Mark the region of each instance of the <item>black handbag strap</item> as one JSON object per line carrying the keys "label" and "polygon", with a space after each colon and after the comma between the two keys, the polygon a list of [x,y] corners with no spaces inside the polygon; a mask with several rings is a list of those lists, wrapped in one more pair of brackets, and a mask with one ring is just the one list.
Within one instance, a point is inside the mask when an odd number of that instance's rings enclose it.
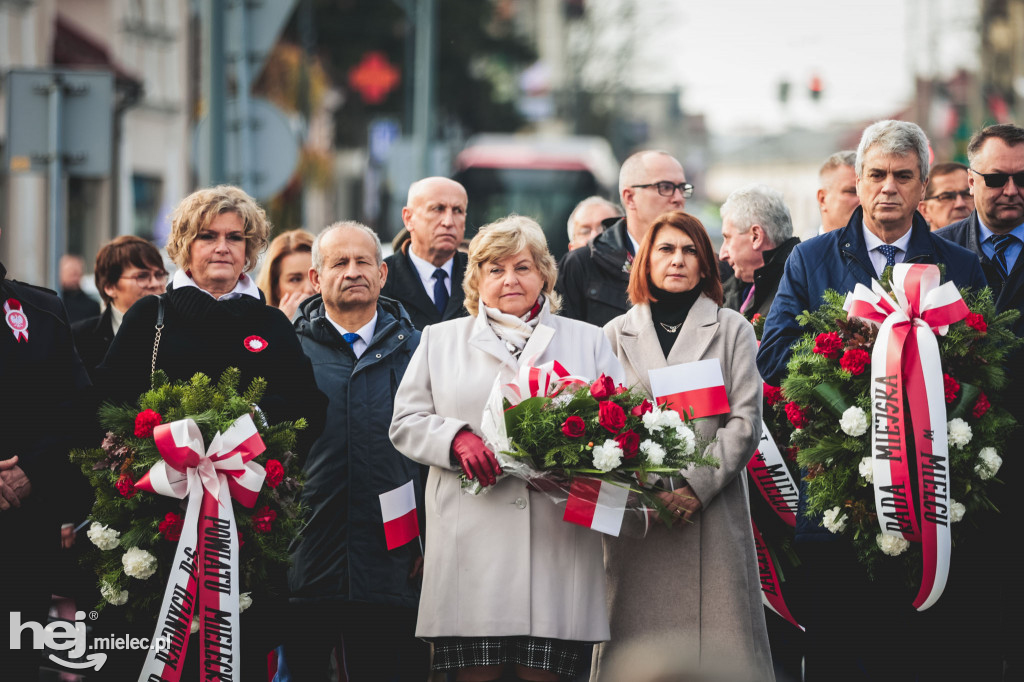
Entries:
{"label": "black handbag strap", "polygon": [[164,301],[162,296],[158,296],[158,304],[157,317],[155,327],[155,334],[151,366],[151,378],[155,371],[156,361],[164,323]]}

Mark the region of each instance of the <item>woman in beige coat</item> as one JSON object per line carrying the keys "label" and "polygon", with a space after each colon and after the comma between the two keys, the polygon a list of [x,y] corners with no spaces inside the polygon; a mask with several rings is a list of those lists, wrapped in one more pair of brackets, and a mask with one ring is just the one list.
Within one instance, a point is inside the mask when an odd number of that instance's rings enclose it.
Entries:
{"label": "woman in beige coat", "polygon": [[701,360],[719,359],[732,412],[698,421],[695,428],[705,440],[715,439],[710,447],[721,466],[681,471],[681,476],[662,481],[674,493],[663,493],[663,499],[679,520],[670,528],[654,522],[644,538],[604,537],[611,639],[595,650],[592,680],[611,680],[612,655],[625,650],[648,650],[653,647],[696,670],[721,674],[731,680],[774,680],[762,606],[758,567],[750,520],[744,469],[760,438],[762,384],[755,366],[756,341],[752,326],[737,312],[721,308],[722,290],[713,248],[700,221],[678,210],[658,217],[640,247],[630,275],[629,292],[634,308],[606,325],[605,331],[627,374],[627,385],[639,385],[651,394],[648,370]]}
{"label": "woman in beige coat", "polygon": [[[523,363],[542,364],[556,359],[572,374],[593,380],[603,372],[619,382],[623,372],[600,328],[554,315],[558,302],[553,290],[557,272],[540,227],[528,218],[512,216],[482,228],[471,244],[464,286],[469,316],[426,327],[396,395],[391,437],[397,449],[416,461],[431,466],[425,490],[427,526],[423,584],[416,635],[433,641],[435,670],[455,670],[455,680],[497,680],[508,667],[522,680],[569,680],[586,668],[587,644],[608,639],[601,537],[597,532],[562,521],[562,509],[515,477],[500,478],[498,463],[479,437],[482,412],[495,380],[512,381]],[[488,486],[484,494],[470,495],[461,491],[459,475],[463,473]]]}

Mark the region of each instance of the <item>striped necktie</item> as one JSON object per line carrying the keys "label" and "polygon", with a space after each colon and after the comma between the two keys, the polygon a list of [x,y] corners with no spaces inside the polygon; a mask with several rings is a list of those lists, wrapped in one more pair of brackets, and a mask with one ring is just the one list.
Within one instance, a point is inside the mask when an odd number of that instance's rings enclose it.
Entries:
{"label": "striped necktie", "polygon": [[1003,278],[1005,279],[1009,273],[1009,269],[1006,259],[1006,250],[1018,240],[1013,234],[1001,234],[990,237],[989,241],[994,250],[994,260],[998,267]]}

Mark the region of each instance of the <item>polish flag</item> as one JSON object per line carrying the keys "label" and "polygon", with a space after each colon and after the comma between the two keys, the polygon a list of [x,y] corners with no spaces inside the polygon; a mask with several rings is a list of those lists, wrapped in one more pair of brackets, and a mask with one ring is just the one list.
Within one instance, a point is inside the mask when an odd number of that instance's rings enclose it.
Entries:
{"label": "polish flag", "polygon": [[726,393],[720,361],[716,359],[711,359],[648,370],[653,394],[659,406],[666,406],[691,419],[696,419],[730,412],[730,405]]}
{"label": "polish flag", "polygon": [[618,537],[625,510],[625,506],[629,490],[628,486],[602,481],[596,478],[578,477],[572,480],[563,520],[610,535]]}
{"label": "polish flag", "polygon": [[387,549],[391,550],[404,545],[420,535],[413,482],[411,480],[405,484],[397,488],[379,495],[384,526]]}

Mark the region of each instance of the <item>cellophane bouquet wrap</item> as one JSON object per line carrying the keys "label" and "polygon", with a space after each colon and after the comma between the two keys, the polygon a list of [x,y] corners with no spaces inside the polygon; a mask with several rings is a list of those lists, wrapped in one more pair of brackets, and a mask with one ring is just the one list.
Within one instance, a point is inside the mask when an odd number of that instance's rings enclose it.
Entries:
{"label": "cellophane bouquet wrap", "polygon": [[[495,382],[484,410],[481,429],[488,446],[494,451],[505,475],[517,476],[558,503],[568,500],[570,485],[576,477],[589,477],[631,489],[626,508],[641,514],[652,508],[668,523],[673,519],[656,493],[664,492],[667,479],[693,467],[718,466],[717,458],[706,454],[710,442],[702,439],[692,427],[692,421],[671,409],[662,409],[652,403],[641,390],[618,385],[605,374],[591,382],[570,375],[557,361],[539,367],[526,363],[513,383]],[[476,494],[486,491],[477,482],[463,479],[464,488]]]}

